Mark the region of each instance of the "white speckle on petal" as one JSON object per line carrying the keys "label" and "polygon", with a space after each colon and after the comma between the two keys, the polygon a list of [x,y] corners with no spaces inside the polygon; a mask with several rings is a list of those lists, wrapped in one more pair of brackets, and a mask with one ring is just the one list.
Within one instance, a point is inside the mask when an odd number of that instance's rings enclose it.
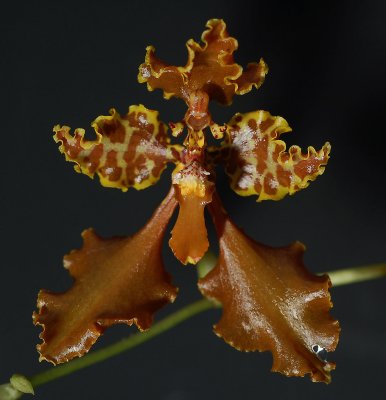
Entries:
{"label": "white speckle on petal", "polygon": [[251,186],[253,185],[253,177],[250,175],[248,175],[244,174],[238,182],[238,186],[242,189],[246,189]]}
{"label": "white speckle on petal", "polygon": [[152,75],[151,74],[148,68],[147,67],[143,67],[141,70],[141,74],[144,78],[148,78]]}
{"label": "white speckle on petal", "polygon": [[146,125],[148,122],[146,118],[141,114],[138,119],[139,119],[139,122]]}
{"label": "white speckle on petal", "polygon": [[278,181],[275,179],[270,179],[269,182],[269,186],[273,189],[277,188],[279,185]]}

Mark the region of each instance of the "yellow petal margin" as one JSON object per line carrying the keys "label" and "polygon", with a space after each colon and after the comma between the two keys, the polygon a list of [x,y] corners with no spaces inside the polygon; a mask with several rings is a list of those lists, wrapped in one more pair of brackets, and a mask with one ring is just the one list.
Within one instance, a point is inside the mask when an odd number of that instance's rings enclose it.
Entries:
{"label": "yellow petal margin", "polygon": [[238,48],[238,41],[228,34],[225,22],[220,19],[210,19],[206,25],[207,29],[202,34],[202,45],[191,39],[187,41],[188,59],[185,66],[173,66],[156,57],[154,46],[148,46],[146,50],[145,62],[139,66],[138,82],[147,84],[147,90],[162,89],[167,100],[173,96],[181,98],[188,102],[190,94],[200,90],[208,94],[209,98],[223,104],[230,104],[235,93],[241,95],[247,93],[254,87],[259,88],[262,84],[268,71],[268,67],[262,59],[258,62],[249,63],[244,71],[240,65],[234,62],[233,54]]}
{"label": "yellow petal margin", "polygon": [[222,150],[226,155],[226,171],[231,180],[231,188],[241,196],[258,195],[257,201],[268,200],[281,200],[287,193],[291,195],[300,190],[305,188],[320,175],[324,172],[325,166],[328,161],[331,147],[328,142],[318,151],[309,146],[307,153],[303,155],[299,146],[291,146],[286,152],[286,143],[279,139],[281,134],[292,131],[286,120],[280,117],[272,116],[269,112],[260,110],[244,114],[236,114],[227,125],[226,138],[222,145]]}
{"label": "yellow petal margin", "polygon": [[110,110],[110,116],[100,116],[91,124],[96,133],[96,140],[88,140],[84,138],[85,130],[78,128],[71,135],[69,126],[54,126],[54,140],[60,144],[59,149],[65,156],[67,161],[76,162],[75,170],[92,178],[97,174],[103,186],[117,188],[126,192],[130,186],[139,189],[143,189],[157,182],[168,161],[176,161],[179,157],[177,147],[169,145],[166,125],[159,120],[157,111],[147,109],[142,105],[134,105],[129,108],[128,113],[121,117],[114,108]]}

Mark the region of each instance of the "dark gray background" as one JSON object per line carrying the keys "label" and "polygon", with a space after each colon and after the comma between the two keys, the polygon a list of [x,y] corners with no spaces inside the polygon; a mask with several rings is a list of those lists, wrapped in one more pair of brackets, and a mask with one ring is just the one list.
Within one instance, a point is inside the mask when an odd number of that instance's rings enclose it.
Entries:
{"label": "dark gray background", "polygon": [[[237,223],[255,239],[271,245],[285,245],[297,239],[307,244],[306,263],[314,272],[385,261],[385,207],[386,3],[382,1],[291,2],[259,1],[148,1],[35,2],[27,5],[20,2],[2,7],[0,26],[1,106],[1,198],[0,381],[5,382],[14,371],[29,375],[47,368],[45,364],[39,365],[35,347],[40,329],[33,327],[31,317],[39,288],[61,290],[70,286],[70,280],[61,263],[62,255],[81,245],[80,232],[91,225],[103,236],[132,234],[142,226],[165,194],[170,183],[170,168],[164,173],[160,183],[144,191],[131,190],[126,193],[101,187],[98,182],[76,173],[59,153],[52,139],[52,126],[57,123],[86,128],[93,119],[113,106],[123,114],[129,105],[141,103],[160,112],[165,122],[181,119],[185,108],[180,100],[163,101],[160,91],[149,93],[136,80],[138,65],[143,61],[146,45],[154,44],[161,58],[180,65],[186,62],[185,41],[191,37],[198,40],[208,18],[224,18],[231,34],[238,38],[240,47],[235,59],[242,64],[264,57],[271,70],[261,90],[237,97],[230,108],[211,107],[215,121],[225,122],[236,112],[265,109],[288,120],[294,131],[284,137],[288,144],[321,146],[328,139],[333,145],[332,157],[324,175],[302,192],[278,202],[255,203],[254,198],[241,198],[231,192],[223,175],[219,172],[218,187],[228,209]],[[270,373],[271,357],[268,353],[243,354],[229,347],[211,332],[211,325],[218,320],[220,312],[208,312],[126,354],[39,388],[38,399],[202,399],[364,399],[384,399],[386,384],[386,350],[385,279],[333,289],[334,315],[340,319],[342,328],[341,341],[335,354],[329,357],[338,363],[331,385],[311,384],[308,379],[288,378]],[[164,315],[199,297],[194,268],[180,266],[165,245],[165,262],[181,291],[176,302],[158,315]],[[119,326],[108,330],[95,347],[99,348],[133,332],[134,328]]]}

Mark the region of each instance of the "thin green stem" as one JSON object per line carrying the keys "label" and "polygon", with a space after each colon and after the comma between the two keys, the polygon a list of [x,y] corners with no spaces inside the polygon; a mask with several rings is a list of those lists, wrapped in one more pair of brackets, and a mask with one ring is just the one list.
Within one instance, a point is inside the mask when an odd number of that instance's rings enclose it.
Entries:
{"label": "thin green stem", "polygon": [[83,368],[102,361],[121,353],[141,344],[162,333],[172,328],[197,314],[216,307],[214,303],[206,299],[202,299],[193,303],[166,317],[162,320],[154,324],[150,330],[140,333],[134,334],[123,340],[99,350],[93,352],[83,357],[50,369],[35,375],[29,378],[34,388],[63,376],[68,375]]}
{"label": "thin green stem", "polygon": [[[34,388],[63,376],[65,376],[89,366],[100,362],[133,348],[174,327],[186,320],[194,316],[207,310],[218,307],[220,305],[206,299],[201,299],[185,307],[166,317],[153,325],[151,329],[142,333],[137,333],[119,342],[93,352],[83,357],[32,376],[29,380]],[[333,287],[350,284],[383,277],[386,277],[386,263],[382,263],[359,267],[343,269],[335,271],[327,272],[330,277]],[[207,271],[207,266],[204,266],[202,272],[203,276]],[[212,259],[209,263],[213,264]]]}
{"label": "thin green stem", "polygon": [[329,275],[333,287],[355,283],[380,278],[386,276],[386,263],[382,263],[378,264],[375,264],[353,268],[349,268],[328,272],[326,273]]}

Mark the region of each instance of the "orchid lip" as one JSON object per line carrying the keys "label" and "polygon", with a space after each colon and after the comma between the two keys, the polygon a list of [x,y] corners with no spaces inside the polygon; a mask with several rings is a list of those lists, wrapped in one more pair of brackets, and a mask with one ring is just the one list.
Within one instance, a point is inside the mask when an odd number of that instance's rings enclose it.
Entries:
{"label": "orchid lip", "polygon": [[[199,43],[191,39],[187,42],[188,58],[184,66],[171,65],[157,57],[153,46],[146,47],[145,61],[139,66],[138,81],[146,84],[149,90],[162,89],[165,99],[178,98],[186,102],[187,110],[182,119],[167,125],[160,120],[157,111],[148,109],[142,104],[130,106],[127,113],[121,115],[113,108],[108,115],[97,117],[92,125],[96,135],[96,140],[86,140],[84,129],[77,128],[72,134],[68,126],[55,125],[54,138],[66,160],[74,163],[76,171],[92,178],[98,176],[102,186],[126,191],[131,188],[141,190],[157,183],[169,163],[175,164],[170,191],[144,227],[134,235],[123,238],[103,239],[90,229],[83,232],[83,247],[64,256],[64,265],[74,279],[73,287],[61,294],[41,290],[38,297],[38,311],[33,314],[34,323],[43,327],[42,342],[38,347],[42,359],[57,363],[85,354],[108,326],[117,323],[134,324],[142,331],[150,328],[154,313],[168,303],[173,302],[178,292],[163,264],[161,250],[167,224],[176,208],[178,215],[168,243],[176,258],[183,264],[196,264],[208,251],[209,243],[205,220],[205,208],[209,210],[218,236],[220,253],[216,266],[199,281],[198,286],[203,295],[223,306],[223,314],[214,328],[215,333],[233,347],[243,351],[270,351],[273,356],[272,370],[291,376],[310,375],[313,381],[330,382],[330,372],[336,364],[327,362],[327,353],[335,349],[339,336],[339,324],[330,315],[329,277],[310,274],[302,260],[305,248],[299,241],[282,248],[273,248],[254,241],[236,226],[225,211],[216,189],[215,165],[223,165],[233,191],[242,196],[256,196],[257,201],[278,200],[308,187],[311,182],[324,173],[331,149],[328,141],[319,151],[310,145],[304,153],[297,145],[287,148],[281,136],[292,131],[287,121],[264,110],[235,114],[227,124],[213,121],[209,108],[211,100],[228,106],[236,95],[243,95],[262,85],[269,70],[263,59],[250,63],[244,68],[235,62],[234,53],[238,47],[238,41],[229,35],[224,20],[210,19]],[[183,144],[173,143],[171,138],[186,134]],[[208,147],[207,136],[210,132],[218,142]]]}

